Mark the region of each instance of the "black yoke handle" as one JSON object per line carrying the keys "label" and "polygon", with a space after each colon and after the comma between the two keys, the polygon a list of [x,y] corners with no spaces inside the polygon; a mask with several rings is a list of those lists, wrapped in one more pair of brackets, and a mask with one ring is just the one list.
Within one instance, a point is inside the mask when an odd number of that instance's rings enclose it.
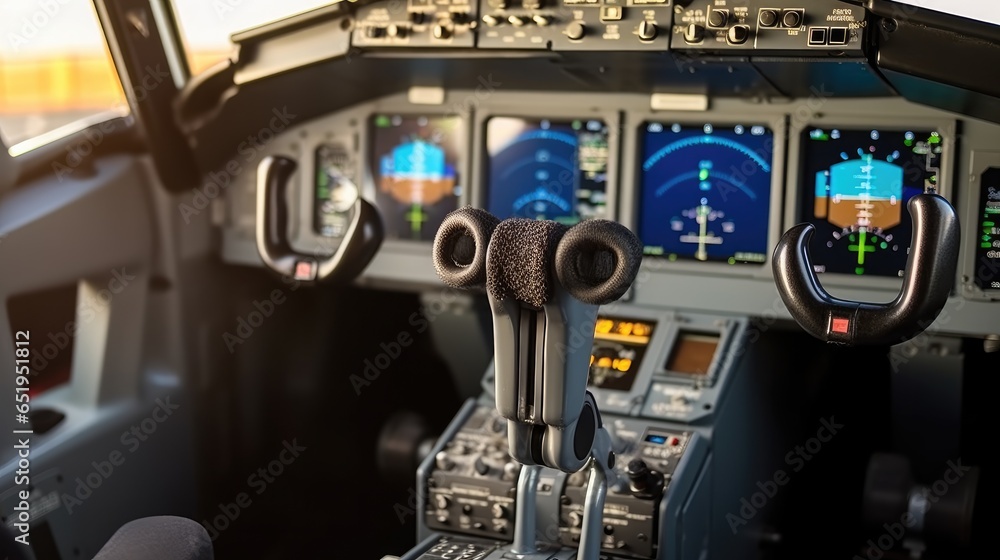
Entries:
{"label": "black yoke handle", "polygon": [[882,304],[850,301],[833,297],[823,289],[818,280],[809,255],[809,242],[814,230],[812,224],[798,224],[783,235],[774,252],[772,266],[779,294],[794,319],[810,334],[827,342],[846,345],[890,345],[902,343],[918,335],[931,325],[943,308],[953,287],[959,254],[960,228],[956,211],[946,199],[936,194],[922,194],[911,198],[908,207],[914,226],[901,292],[891,303]]}
{"label": "black yoke handle", "polygon": [[376,253],[384,237],[384,228],[380,215],[374,206],[359,196],[350,211],[352,216],[350,223],[334,254],[327,257],[307,255],[296,252],[287,240],[288,216],[286,194],[288,183],[297,166],[293,160],[282,156],[267,156],[258,165],[258,172],[255,239],[258,252],[266,266],[280,274],[304,282],[335,281],[351,281],[364,270]]}

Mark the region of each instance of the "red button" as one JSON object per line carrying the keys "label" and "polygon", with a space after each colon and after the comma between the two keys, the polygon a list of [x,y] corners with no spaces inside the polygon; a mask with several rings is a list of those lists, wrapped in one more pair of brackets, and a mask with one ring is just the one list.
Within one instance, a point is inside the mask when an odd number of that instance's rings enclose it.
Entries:
{"label": "red button", "polygon": [[847,334],[849,332],[850,320],[845,318],[832,318],[832,332],[843,334]]}
{"label": "red button", "polygon": [[316,270],[315,269],[315,263],[308,261],[298,261],[295,266],[293,275],[296,280],[300,280],[311,281],[315,279]]}

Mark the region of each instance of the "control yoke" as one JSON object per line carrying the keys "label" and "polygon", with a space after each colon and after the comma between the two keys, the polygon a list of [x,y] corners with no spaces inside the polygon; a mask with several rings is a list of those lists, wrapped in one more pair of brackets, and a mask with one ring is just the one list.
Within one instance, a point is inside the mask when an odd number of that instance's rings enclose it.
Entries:
{"label": "control yoke", "polygon": [[535,528],[535,497],[539,472],[542,466],[572,473],[588,466],[590,473],[579,559],[597,560],[600,551],[603,505],[607,490],[607,478],[615,461],[608,432],[604,429],[595,398],[586,389],[598,306],[617,300],[626,292],[636,276],[641,259],[642,245],[633,233],[619,223],[603,220],[588,220],[570,228],[552,221],[509,219],[502,222],[485,211],[464,207],[445,218],[435,239],[433,257],[438,274],[446,284],[460,288],[486,288],[494,320],[496,408],[507,421],[511,456],[524,465],[519,481],[513,554],[536,555]]}
{"label": "control yoke", "polygon": [[834,298],[821,287],[810,259],[808,245],[814,229],[810,224],[799,224],[784,234],[775,248],[772,264],[778,291],[792,316],[809,334],[830,343],[848,345],[868,345],[899,344],[917,336],[933,322],[946,303],[954,281],[959,251],[960,229],[956,211],[946,199],[936,194],[925,193],[913,197],[908,205],[914,228],[901,291],[894,301],[884,304],[857,302]]}
{"label": "control yoke", "polygon": [[335,252],[327,257],[302,254],[293,250],[287,238],[288,218],[286,195],[288,183],[297,166],[293,160],[282,156],[267,156],[258,164],[255,236],[257,249],[265,265],[282,275],[304,282],[335,281],[351,281],[368,265],[380,246],[384,236],[384,228],[378,212],[369,202],[358,196],[349,210],[351,217],[349,225]]}

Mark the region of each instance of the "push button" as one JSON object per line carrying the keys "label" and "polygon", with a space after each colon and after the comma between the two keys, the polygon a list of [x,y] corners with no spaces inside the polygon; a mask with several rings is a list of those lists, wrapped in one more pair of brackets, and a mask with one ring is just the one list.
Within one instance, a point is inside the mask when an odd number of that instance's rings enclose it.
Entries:
{"label": "push button", "polygon": [[779,15],[777,11],[772,9],[762,9],[759,14],[759,22],[762,27],[775,27],[778,23],[779,19]]}
{"label": "push button", "polygon": [[820,46],[827,44],[828,29],[824,27],[813,27],[809,29],[809,45],[814,46]]}
{"label": "push button", "polygon": [[621,6],[613,5],[601,6],[600,13],[600,18],[602,22],[615,21],[620,21],[623,16],[623,11]]}
{"label": "push button", "polygon": [[729,14],[728,10],[718,9],[713,9],[708,17],[708,26],[711,28],[723,28],[727,25],[729,18]]}
{"label": "push button", "polygon": [[786,28],[799,28],[802,24],[804,17],[804,10],[798,9],[792,9],[788,10],[784,10],[782,14],[782,25]]}
{"label": "push button", "polygon": [[843,45],[847,44],[849,36],[848,29],[841,27],[830,28],[829,35],[829,45]]}

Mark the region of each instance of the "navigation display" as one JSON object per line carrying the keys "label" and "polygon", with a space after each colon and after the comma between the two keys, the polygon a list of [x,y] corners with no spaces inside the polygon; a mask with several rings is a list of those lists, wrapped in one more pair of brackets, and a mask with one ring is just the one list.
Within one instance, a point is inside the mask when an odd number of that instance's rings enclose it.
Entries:
{"label": "navigation display", "polygon": [[911,238],[912,224],[906,205],[912,197],[923,192],[927,186],[936,187],[944,140],[938,132],[926,130],[833,129],[811,128],[804,131],[802,136],[803,156],[802,190],[799,218],[816,226],[809,249],[816,272],[895,277],[903,276]]}
{"label": "navigation display", "polygon": [[1000,289],[1000,168],[993,167],[984,172],[981,177],[981,195],[979,207],[980,231],[978,237],[977,257],[974,271],[977,285],[984,290],[995,290]]}
{"label": "navigation display", "polygon": [[595,336],[589,376],[589,385],[596,388],[626,391],[631,390],[644,355],[651,339],[656,322],[607,317],[599,317],[595,326]]}
{"label": "navigation display", "polygon": [[559,120],[492,117],[486,123],[487,171],[487,209],[500,218],[516,217],[554,220],[570,225],[585,219],[606,217],[609,147],[609,132],[606,122],[591,119]]}
{"label": "navigation display", "polygon": [[443,218],[457,207],[461,186],[458,170],[463,139],[462,120],[458,117],[379,114],[372,117],[370,125],[373,141],[370,166],[376,187],[376,202],[383,220],[387,238],[432,241]]}
{"label": "navigation display", "polygon": [[685,125],[674,123],[646,122],[641,131],[642,154],[640,182],[641,198],[639,233],[646,255],[676,259],[761,264],[767,259],[774,134],[768,127],[761,125]]}

